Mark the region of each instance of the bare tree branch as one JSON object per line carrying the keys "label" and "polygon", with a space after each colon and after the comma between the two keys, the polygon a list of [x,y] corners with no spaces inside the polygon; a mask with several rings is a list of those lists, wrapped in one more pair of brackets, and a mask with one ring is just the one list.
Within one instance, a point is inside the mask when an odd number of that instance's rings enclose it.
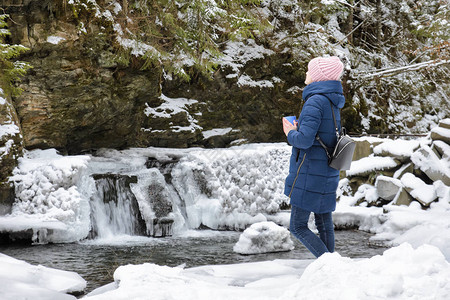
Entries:
{"label": "bare tree branch", "polygon": [[360,78],[364,79],[368,79],[376,77],[388,77],[393,76],[400,73],[411,71],[415,71],[421,69],[430,67],[434,67],[445,64],[449,64],[450,60],[443,60],[437,59],[439,60],[432,60],[420,63],[394,68],[381,70],[381,71],[377,70],[376,72],[364,75]]}

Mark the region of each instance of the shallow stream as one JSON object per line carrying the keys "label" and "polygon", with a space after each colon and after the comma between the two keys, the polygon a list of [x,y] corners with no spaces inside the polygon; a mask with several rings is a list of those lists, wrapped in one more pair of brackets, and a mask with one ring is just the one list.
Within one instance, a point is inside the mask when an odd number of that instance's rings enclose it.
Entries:
{"label": "shallow stream", "polygon": [[[113,274],[116,268],[122,265],[132,264],[153,263],[160,265],[175,266],[185,264],[186,267],[191,267],[214,264],[229,264],[280,259],[310,259],[314,258],[304,246],[294,239],[295,249],[289,252],[273,253],[254,255],[241,255],[233,252],[233,246],[239,239],[240,232],[224,232],[204,230],[205,231],[190,231],[180,236],[161,238],[152,238],[133,236],[117,236],[110,240],[88,240],[84,242],[68,244],[53,244],[26,246],[18,245],[0,246],[0,252],[18,259],[24,260],[30,263],[79,273],[87,282],[86,293],[98,287],[113,281]],[[358,258],[369,257],[383,253],[386,248],[370,244],[369,239],[371,234],[356,230],[347,230],[343,231],[336,231],[336,251],[343,256]]]}

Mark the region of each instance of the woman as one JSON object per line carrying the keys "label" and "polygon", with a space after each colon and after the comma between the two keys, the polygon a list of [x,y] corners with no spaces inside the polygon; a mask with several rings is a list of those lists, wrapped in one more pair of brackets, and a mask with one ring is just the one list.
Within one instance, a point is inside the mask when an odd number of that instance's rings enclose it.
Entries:
{"label": "woman", "polygon": [[[332,112],[334,110],[338,127],[340,123],[340,114],[339,109],[343,107],[345,102],[342,85],[340,81],[343,65],[338,57],[318,57],[309,62],[305,82],[306,86],[303,92],[303,98],[306,102],[303,107],[298,121],[293,124],[283,118],[283,128],[289,144],[293,146],[290,161],[289,174],[286,179],[284,193],[290,197],[291,209],[290,232],[298,239],[317,257],[326,252],[333,252],[335,247],[332,213],[336,206],[336,191],[339,180],[339,171],[328,166],[328,159],[324,149],[317,140],[318,135],[327,147],[333,147],[337,141]],[[310,213],[314,213],[316,223],[320,238],[307,227]]]}

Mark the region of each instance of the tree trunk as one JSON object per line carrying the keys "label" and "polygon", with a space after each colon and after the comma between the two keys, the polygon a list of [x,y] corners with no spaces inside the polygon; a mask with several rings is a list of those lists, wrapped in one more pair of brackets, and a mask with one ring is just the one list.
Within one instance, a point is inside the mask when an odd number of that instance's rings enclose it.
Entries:
{"label": "tree trunk", "polygon": [[347,30],[348,34],[347,39],[349,44],[353,44],[353,32],[354,14],[354,0],[351,0],[349,1],[351,6],[349,14],[347,21]]}
{"label": "tree trunk", "polygon": [[[381,53],[382,49],[382,23],[381,0],[376,0],[376,45],[379,52]],[[375,67],[378,68],[376,69],[381,68],[381,59],[377,57]]]}
{"label": "tree trunk", "polygon": [[128,14],[128,0],[123,0],[122,3],[123,8],[122,6],[122,8],[125,16],[126,15]]}

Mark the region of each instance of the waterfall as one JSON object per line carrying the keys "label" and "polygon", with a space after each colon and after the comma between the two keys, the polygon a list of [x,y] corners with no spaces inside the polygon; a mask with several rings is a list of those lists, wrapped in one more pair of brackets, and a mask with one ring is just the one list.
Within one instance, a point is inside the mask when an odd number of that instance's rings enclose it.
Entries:
{"label": "waterfall", "polygon": [[91,208],[91,224],[92,228],[90,234],[90,238],[105,238],[120,234],[131,235],[145,235],[146,231],[146,225],[141,216],[136,198],[130,189],[130,183],[136,182],[136,176],[132,177],[123,175],[107,174],[94,175],[96,187],[96,192],[92,195],[90,200]]}

